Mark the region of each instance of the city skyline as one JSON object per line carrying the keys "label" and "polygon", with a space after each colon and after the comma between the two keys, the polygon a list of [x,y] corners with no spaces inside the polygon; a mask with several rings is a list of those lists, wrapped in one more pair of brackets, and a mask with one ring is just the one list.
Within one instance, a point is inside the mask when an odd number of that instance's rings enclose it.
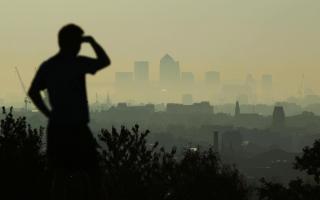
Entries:
{"label": "city skyline", "polygon": [[[0,52],[2,56],[0,63],[1,67],[0,80],[1,98],[9,102],[14,101],[23,97],[19,82],[14,71],[14,67],[18,67],[26,86],[29,85],[36,69],[42,60],[57,52],[57,32],[61,26],[71,22],[77,23],[83,27],[86,34],[94,35],[112,57],[112,67],[100,73],[94,78],[88,76],[88,91],[90,99],[94,101],[96,93],[112,93],[110,86],[114,79],[114,72],[119,71],[128,71],[136,60],[145,60],[149,62],[149,74],[150,80],[156,79],[159,72],[159,61],[162,56],[168,53],[180,62],[180,70],[194,73],[194,80],[203,80],[205,71],[219,71],[223,79],[231,81],[240,81],[249,73],[254,77],[259,77],[263,74],[273,74],[274,85],[279,89],[278,100],[288,96],[295,96],[300,87],[304,74],[304,86],[313,90],[315,94],[320,94],[320,88],[318,81],[319,63],[320,29],[315,19],[319,18],[320,2],[308,0],[302,2],[297,0],[283,0],[259,1],[245,0],[240,2],[229,0],[202,0],[198,2],[181,0],[173,1],[168,0],[152,2],[145,0],[131,1],[125,0],[120,2],[114,0],[93,3],[72,0],[67,2],[60,0],[52,2],[44,2],[37,0],[31,0],[27,2],[15,1],[4,1],[0,13],[1,19],[6,19],[2,25],[2,32]],[[81,53],[93,55],[85,45]]]}
{"label": "city skyline", "polygon": [[[295,94],[288,96],[283,96],[283,98],[274,98],[279,91],[276,92],[277,86],[273,86],[275,81],[272,74],[268,74],[264,73],[257,77],[249,72],[241,77],[238,77],[237,80],[228,80],[226,75],[217,70],[202,71],[202,78],[195,77],[195,71],[185,71],[183,67],[180,67],[180,61],[175,59],[170,54],[166,53],[160,58],[158,66],[159,70],[157,76],[150,77],[150,61],[146,60],[137,60],[133,61],[132,66],[125,71],[117,71],[112,74],[114,78],[108,81],[107,89],[100,93],[95,90],[91,91],[90,102],[93,103],[97,100],[97,94],[104,96],[111,93],[117,95],[117,85],[130,85],[135,82],[141,82],[138,84],[148,84],[156,82],[170,84],[163,87],[164,88],[171,85],[174,87],[175,82],[178,83],[183,84],[187,87],[202,83],[201,87],[206,85],[209,86],[219,86],[220,90],[228,92],[234,97],[226,101],[229,103],[238,100],[245,104],[252,103],[263,103],[272,104],[281,101],[285,101],[289,98],[295,97],[302,98],[306,95],[319,95],[310,88],[307,88],[304,84],[304,74],[302,75],[301,84],[297,85]],[[238,93],[232,91],[242,90],[241,86],[248,88],[253,92],[251,95],[260,96],[260,99],[265,99],[262,101],[247,100],[251,98],[249,93],[240,92]],[[169,59],[169,64],[165,75],[175,74],[174,80],[164,79],[164,75],[161,75],[161,69],[166,64]],[[201,99],[201,95],[197,95],[196,102],[206,101],[213,102],[220,104],[217,99],[209,98],[205,98]],[[194,98],[191,92],[186,92],[178,90],[180,97],[170,101],[173,102],[179,102],[183,95],[190,94]],[[132,98],[118,99],[118,102],[131,101],[136,98],[133,95]],[[210,93],[210,88],[206,88],[202,91]],[[0,100],[8,104],[8,102],[0,96]],[[13,105],[20,104],[19,101],[13,101]],[[23,99],[23,92],[21,87],[20,89],[21,97]],[[178,68],[173,71],[169,68],[175,68],[175,64]],[[152,102],[152,100],[139,102],[141,103]],[[163,60],[165,60],[165,64],[161,64]],[[96,91],[93,96],[93,91]],[[268,96],[264,95],[263,93],[267,94]]]}

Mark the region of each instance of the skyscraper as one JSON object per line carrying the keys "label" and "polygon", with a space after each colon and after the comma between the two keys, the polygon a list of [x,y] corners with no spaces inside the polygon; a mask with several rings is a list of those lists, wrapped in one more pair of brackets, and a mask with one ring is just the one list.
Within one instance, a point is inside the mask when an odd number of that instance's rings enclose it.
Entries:
{"label": "skyscraper", "polygon": [[181,72],[181,82],[185,84],[190,84],[194,83],[194,76],[192,72]]}
{"label": "skyscraper", "polygon": [[252,74],[248,74],[245,81],[245,85],[251,88],[255,87],[256,82]]}
{"label": "skyscraper", "polygon": [[215,71],[209,71],[205,73],[205,82],[208,84],[219,84],[220,82],[220,73]]}
{"label": "skyscraper", "polygon": [[174,60],[170,55],[166,54],[160,61],[160,81],[166,82],[167,81],[178,81],[180,78],[180,71],[179,62]]}
{"label": "skyscraper", "polygon": [[137,81],[148,81],[149,79],[149,63],[146,61],[136,61],[134,64],[134,80]]}
{"label": "skyscraper", "polygon": [[263,74],[262,76],[261,85],[263,90],[271,90],[272,88],[272,81],[273,83],[272,75],[268,74]]}

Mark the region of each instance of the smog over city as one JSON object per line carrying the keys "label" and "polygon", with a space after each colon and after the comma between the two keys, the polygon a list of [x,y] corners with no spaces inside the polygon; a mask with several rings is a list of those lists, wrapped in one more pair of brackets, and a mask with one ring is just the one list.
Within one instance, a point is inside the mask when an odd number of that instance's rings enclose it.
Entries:
{"label": "smog over city", "polygon": [[[0,8],[1,26],[0,66],[0,105],[2,109],[0,132],[0,188],[6,188],[0,199],[21,199],[24,194],[33,199],[109,199],[234,199],[265,200],[288,199],[316,199],[320,191],[319,159],[320,151],[320,86],[319,82],[320,64],[320,11],[320,1],[310,0],[241,0],[174,0],[150,1],[146,0],[98,1],[73,0],[67,1],[58,0],[49,2],[37,0],[21,1],[2,0]],[[36,177],[37,189],[28,186],[32,176]]]}

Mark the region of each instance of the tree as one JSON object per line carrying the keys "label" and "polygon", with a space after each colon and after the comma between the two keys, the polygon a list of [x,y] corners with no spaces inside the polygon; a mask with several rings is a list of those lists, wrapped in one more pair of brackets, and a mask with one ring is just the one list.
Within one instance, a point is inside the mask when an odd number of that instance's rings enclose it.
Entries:
{"label": "tree", "polygon": [[45,165],[44,154],[42,150],[42,141],[43,129],[32,129],[30,125],[27,125],[25,117],[18,117],[16,120],[13,116],[13,110],[11,107],[7,113],[6,108],[2,108],[2,113],[4,117],[0,123],[0,177],[1,199],[5,198],[12,199],[25,199],[34,198],[43,191],[43,177],[45,169]]}
{"label": "tree", "polygon": [[315,141],[312,147],[307,146],[303,148],[303,155],[300,157],[297,156],[296,158],[296,162],[294,164],[294,168],[300,170],[300,171],[304,171],[308,174],[313,176],[316,183],[319,184],[320,182],[320,139],[319,139]]}
{"label": "tree", "polygon": [[297,200],[318,200],[320,196],[320,183],[319,185],[320,179],[320,140],[316,140],[312,147],[308,147],[303,148],[303,152],[302,156],[297,156],[295,159],[294,168],[298,170],[303,171],[310,175],[313,175],[315,182],[315,184],[304,183],[303,179],[298,178],[290,181],[287,187],[279,183],[274,183],[267,181],[263,178],[261,179],[262,187],[258,188],[259,200],[278,200],[282,199]]}
{"label": "tree", "polygon": [[175,147],[168,152],[163,148],[158,147],[158,143],[152,144],[148,144],[146,138],[150,131],[139,132],[139,126],[137,125],[132,128],[132,132],[121,126],[120,134],[114,127],[111,132],[103,129],[99,137],[102,142],[102,153],[105,165],[107,187],[110,199],[169,199],[181,199],[185,200],[190,199],[220,199],[225,200],[240,199],[247,199],[248,193],[248,189],[242,177],[236,168],[223,165],[215,152],[211,149],[205,151],[199,150],[195,151],[188,149],[180,156],[176,154]]}
{"label": "tree", "polygon": [[[101,166],[104,172],[103,177],[106,184],[106,191],[110,200],[115,199],[127,200],[131,199],[150,200],[172,200],[205,199],[238,200],[247,199],[248,189],[242,176],[234,166],[223,165],[217,153],[210,148],[206,150],[199,149],[195,151],[187,149],[179,156],[174,148],[168,151],[160,147],[158,143],[150,144],[146,141],[149,131],[140,131],[138,124],[130,130],[122,126],[119,132],[115,127],[110,132],[104,128],[99,135]],[[45,199],[49,195],[50,178],[47,174],[47,167],[45,157],[43,138],[43,128],[33,129],[26,122],[26,117],[14,118],[12,109],[7,112],[3,109],[4,118],[0,123],[0,199]]]}

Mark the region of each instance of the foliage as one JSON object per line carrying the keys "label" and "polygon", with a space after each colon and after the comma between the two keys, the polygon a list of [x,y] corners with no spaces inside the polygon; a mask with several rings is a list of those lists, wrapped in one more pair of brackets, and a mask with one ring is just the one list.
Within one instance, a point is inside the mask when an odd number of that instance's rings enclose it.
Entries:
{"label": "foliage", "polygon": [[262,186],[258,190],[260,200],[278,200],[282,199],[297,200],[315,200],[319,199],[320,195],[320,187],[319,183],[320,171],[320,140],[316,140],[312,147],[304,147],[302,156],[297,156],[294,164],[294,168],[303,171],[307,172],[307,174],[314,176],[315,184],[304,183],[300,178],[295,179],[290,181],[287,187],[279,183],[275,183],[269,182],[264,179],[261,179]]}
{"label": "foliage", "polygon": [[[165,200],[212,199],[230,200],[235,199],[247,199],[248,189],[241,175],[235,167],[223,165],[218,156],[212,149],[195,151],[186,149],[182,155],[177,155],[175,147],[168,151],[160,147],[158,143],[148,145],[147,138],[149,131],[140,132],[137,125],[130,130],[122,126],[119,132],[114,128],[110,131],[103,129],[99,137],[101,148],[101,163],[103,163],[104,178],[106,183],[106,191],[110,200],[115,199]],[[26,118],[22,117],[14,118],[11,108],[8,113],[3,109],[4,118],[0,124],[0,199],[46,199],[50,185],[45,158],[45,152],[43,152],[43,129],[33,129],[26,122]]]}
{"label": "foliage", "polygon": [[119,133],[114,127],[111,132],[103,129],[99,137],[104,143],[102,146],[104,159],[108,192],[111,199],[182,199],[186,200],[191,199],[226,199],[230,200],[235,199],[246,199],[248,194],[248,190],[242,177],[236,168],[222,165],[216,153],[211,149],[204,151],[199,150],[195,151],[187,149],[179,159],[174,148],[167,153],[164,148],[159,148],[158,143],[148,145],[146,138],[150,131],[139,132],[139,127],[136,125],[131,132],[123,126]]}
{"label": "foliage", "polygon": [[275,183],[269,182],[264,179],[261,179],[262,185],[263,185],[259,190],[259,198],[262,200],[284,200],[282,199],[291,200],[318,200],[320,195],[320,186],[318,185],[313,185],[305,183],[301,179],[297,178],[298,179],[292,180],[289,182],[288,187],[286,187],[279,183]]}
{"label": "foliage", "polygon": [[296,157],[296,161],[294,165],[295,169],[297,169],[301,171],[305,171],[307,174],[312,175],[313,175],[315,182],[319,184],[320,182],[320,139],[315,141],[312,147],[308,147],[303,148],[303,155],[300,157]]}
{"label": "foliage", "polygon": [[44,155],[42,151],[42,136],[43,130],[32,129],[30,125],[27,125],[25,117],[18,117],[16,120],[13,116],[13,111],[12,107],[7,113],[6,108],[2,108],[2,113],[4,116],[0,123],[0,185],[2,198],[15,199],[20,199],[30,197],[36,195],[34,194],[39,192],[40,181],[45,169]]}

